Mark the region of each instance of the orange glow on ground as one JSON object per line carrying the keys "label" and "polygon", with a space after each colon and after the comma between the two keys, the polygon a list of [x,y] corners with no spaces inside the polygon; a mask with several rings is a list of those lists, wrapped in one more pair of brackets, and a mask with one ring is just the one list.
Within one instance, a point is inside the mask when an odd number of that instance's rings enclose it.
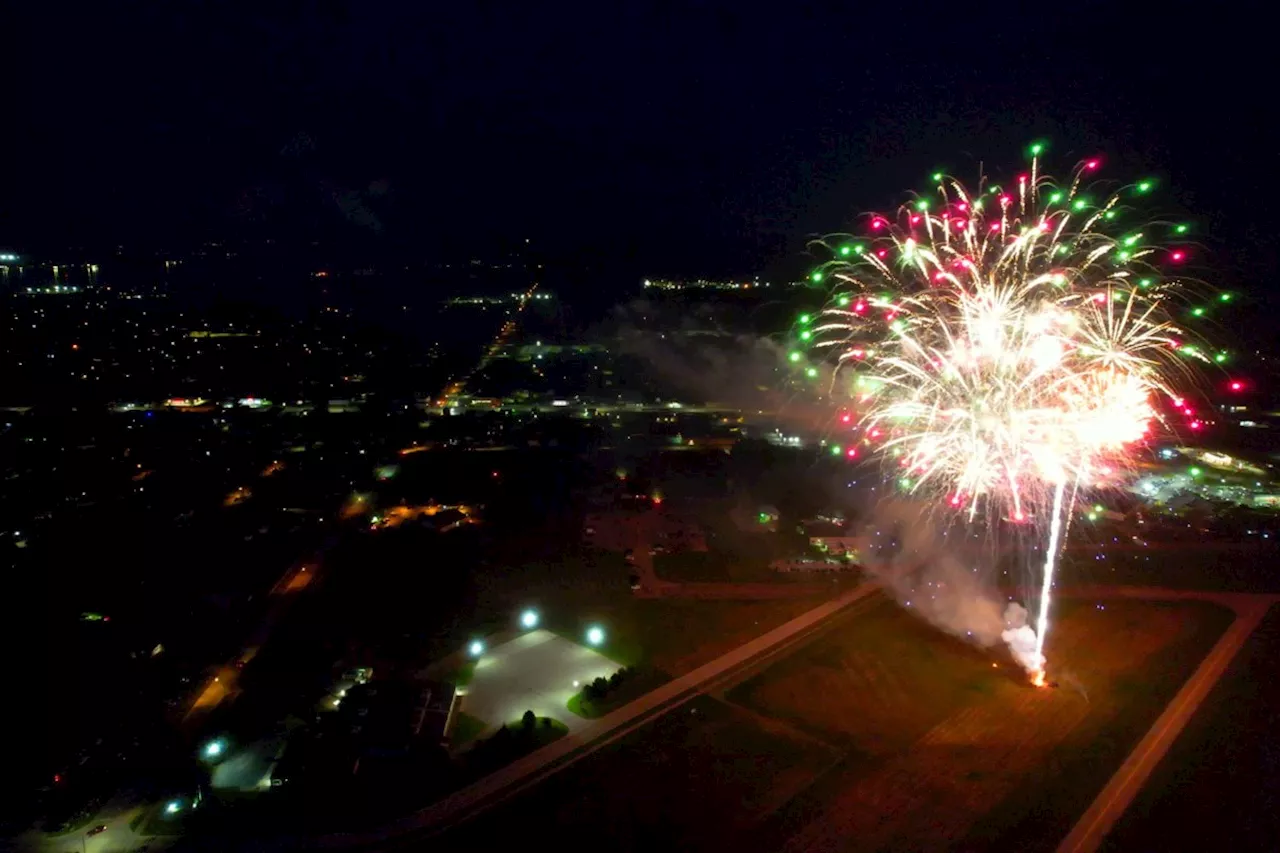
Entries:
{"label": "orange glow on ground", "polygon": [[306,566],[296,572],[283,589],[286,592],[295,592],[300,590],[309,585],[314,574],[307,571]]}

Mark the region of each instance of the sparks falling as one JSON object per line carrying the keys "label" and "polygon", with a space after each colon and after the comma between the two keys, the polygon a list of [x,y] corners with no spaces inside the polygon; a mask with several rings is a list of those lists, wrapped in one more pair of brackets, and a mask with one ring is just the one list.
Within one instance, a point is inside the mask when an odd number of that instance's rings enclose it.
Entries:
{"label": "sparks falling", "polygon": [[1088,184],[1100,162],[1090,158],[1063,184],[1039,172],[1040,145],[1032,147],[1029,171],[1005,187],[979,184],[976,192],[941,174],[933,175],[934,190],[903,205],[895,215],[872,215],[866,241],[843,238],[822,242],[832,259],[811,276],[832,289],[831,300],[820,314],[802,316],[800,338],[814,347],[813,356],[830,364],[834,396],[851,398],[861,439],[885,460],[901,488],[963,513],[967,521],[1036,523],[1048,536],[1035,623],[1035,651],[1020,662],[1043,684],[1053,571],[1079,491],[1116,482],[1160,420],[1162,395],[1181,416],[1184,404],[1174,389],[1192,377],[1194,363],[1217,361],[1189,339],[1176,318],[1204,312],[1184,302],[1188,289],[1175,273],[1192,251],[1183,242],[1187,224],[1135,222],[1134,204],[1153,190],[1153,181],[1142,181],[1099,195]]}

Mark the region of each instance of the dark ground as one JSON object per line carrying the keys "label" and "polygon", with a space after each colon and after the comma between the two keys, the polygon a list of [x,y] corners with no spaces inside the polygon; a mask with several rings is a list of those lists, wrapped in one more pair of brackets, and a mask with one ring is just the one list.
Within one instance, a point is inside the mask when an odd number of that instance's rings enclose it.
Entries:
{"label": "dark ground", "polygon": [[1280,685],[1275,676],[1275,662],[1280,652],[1280,610],[1273,608],[1246,644],[1105,841],[1103,851],[1157,850],[1164,851],[1201,851],[1214,848],[1241,851],[1268,851],[1276,849],[1276,839],[1280,837],[1280,803],[1275,782],[1280,778],[1280,748],[1274,736],[1280,721]]}

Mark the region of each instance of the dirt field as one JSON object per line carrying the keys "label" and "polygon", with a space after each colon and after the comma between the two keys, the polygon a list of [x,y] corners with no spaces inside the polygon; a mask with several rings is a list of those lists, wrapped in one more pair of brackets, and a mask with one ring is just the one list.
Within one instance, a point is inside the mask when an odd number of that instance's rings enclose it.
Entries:
{"label": "dirt field", "polygon": [[[1097,790],[1231,618],[1224,610],[1198,603],[1158,604],[1134,601],[1063,605],[1049,649],[1059,689],[1031,689],[1005,656],[979,652],[902,620],[907,615],[887,604],[730,693],[761,713],[784,717],[816,735],[849,747],[847,760],[770,822],[762,850],[914,850],[987,849],[991,840],[1029,819],[1064,831]],[[1060,776],[1065,762],[1071,763],[1071,789],[1049,801],[1026,793],[1054,782],[1052,767]],[[1081,768],[1074,759],[1088,756],[1091,767]],[[1177,666],[1152,665],[1156,656]],[[1030,839],[1015,834],[1026,850]]]}

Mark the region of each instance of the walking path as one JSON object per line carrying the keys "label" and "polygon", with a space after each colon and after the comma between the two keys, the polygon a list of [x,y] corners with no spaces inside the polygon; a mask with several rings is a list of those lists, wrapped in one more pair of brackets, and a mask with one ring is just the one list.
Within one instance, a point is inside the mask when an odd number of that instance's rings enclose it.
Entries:
{"label": "walking path", "polygon": [[[1219,640],[1057,849],[1059,853],[1089,853],[1098,849],[1102,841],[1131,802],[1221,676],[1244,642],[1256,628],[1277,597],[1257,595],[1229,596],[1238,616]],[[1185,597],[1214,597],[1190,594]]]}
{"label": "walking path", "polygon": [[546,775],[586,756],[648,721],[655,712],[663,712],[692,697],[700,687],[764,655],[777,652],[789,642],[807,634],[849,606],[878,590],[877,584],[865,583],[813,609],[722,656],[648,693],[619,709],[483,778],[475,783],[416,813],[370,833],[329,836],[318,840],[318,846],[329,850],[385,844],[407,834],[438,828],[463,820],[480,810],[538,781]]}

